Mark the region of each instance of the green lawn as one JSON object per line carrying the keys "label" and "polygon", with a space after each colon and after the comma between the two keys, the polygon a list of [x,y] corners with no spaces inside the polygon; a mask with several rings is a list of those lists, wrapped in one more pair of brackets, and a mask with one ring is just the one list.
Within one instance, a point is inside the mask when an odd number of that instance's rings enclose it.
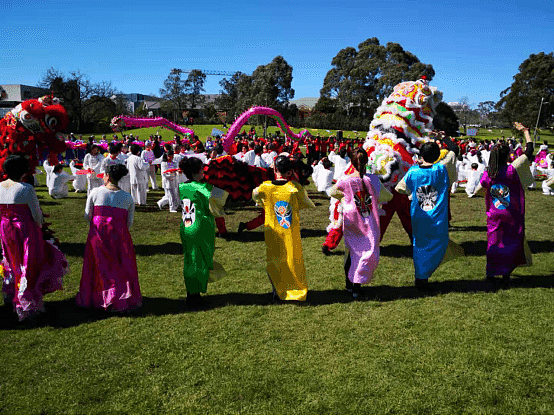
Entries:
{"label": "green lawn", "polygon": [[[527,234],[536,265],[515,271],[511,287],[484,283],[486,232],[483,198],[468,199],[461,189],[452,199],[452,239],[464,246],[467,256],[440,267],[431,279],[436,291],[424,294],[414,289],[410,242],[395,217],[383,241],[380,266],[367,290],[367,300],[355,302],[345,293],[342,266],[343,243],[334,255],[325,258],[320,252],[328,216],[328,200],[309,186],[309,193],[318,207],[302,214],[303,247],[310,290],[305,304],[270,304],[270,287],[265,270],[265,248],[262,229],[236,235],[237,224],[258,214],[254,207],[228,208],[227,225],[233,238],[216,240],[216,258],[228,271],[227,278],[209,285],[206,310],[191,311],[186,308],[179,229],[180,215],[142,208],[132,228],[144,301],[140,313],[134,316],[107,316],[78,309],[73,305],[78,288],[88,226],[83,217],[86,195],[71,193],[67,200],[51,200],[42,185],[37,191],[70,263],[72,272],[65,278],[65,291],[46,295],[47,324],[34,329],[19,325],[6,307],[0,308],[0,413],[5,414],[303,414],[554,414],[554,336],[553,247],[552,237],[554,199],[537,191],[527,192]],[[153,190],[147,195],[150,207],[163,194]]]}

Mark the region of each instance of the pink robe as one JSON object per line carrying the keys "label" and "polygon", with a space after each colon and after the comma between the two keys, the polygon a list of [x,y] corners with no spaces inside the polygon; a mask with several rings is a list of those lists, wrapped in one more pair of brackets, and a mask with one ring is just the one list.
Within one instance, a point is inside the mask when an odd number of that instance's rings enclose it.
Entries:
{"label": "pink robe", "polygon": [[109,309],[116,311],[123,311],[141,306],[142,300],[138,277],[135,252],[132,240],[127,226],[128,213],[126,209],[107,206],[94,206],[85,250],[80,288],[76,301],[79,306]]}
{"label": "pink robe", "polygon": [[4,282],[3,291],[5,299],[12,302],[20,321],[44,310],[43,301],[43,295],[57,290],[62,290],[62,277],[69,272],[68,265],[64,255],[48,241],[44,241],[41,229],[33,218],[29,206],[25,204],[0,204],[0,237],[3,256],[2,265],[4,269]]}
{"label": "pink robe", "polygon": [[345,245],[350,251],[351,265],[348,272],[348,278],[353,283],[365,284],[370,281],[379,262],[380,227],[378,209],[378,192],[367,175],[363,179],[369,194],[365,192],[360,178],[356,176],[346,176],[337,183],[337,188],[344,193],[343,206],[343,224]]}

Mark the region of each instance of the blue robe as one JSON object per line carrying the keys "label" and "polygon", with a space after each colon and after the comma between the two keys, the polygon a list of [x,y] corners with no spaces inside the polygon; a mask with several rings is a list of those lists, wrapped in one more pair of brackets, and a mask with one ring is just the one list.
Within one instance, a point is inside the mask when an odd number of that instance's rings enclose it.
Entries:
{"label": "blue robe", "polygon": [[449,243],[448,230],[448,202],[449,180],[447,170],[443,164],[437,163],[429,167],[412,166],[404,178],[407,187],[412,193],[412,198],[410,210],[413,233],[413,257],[416,279],[428,279],[440,264],[444,257]]}

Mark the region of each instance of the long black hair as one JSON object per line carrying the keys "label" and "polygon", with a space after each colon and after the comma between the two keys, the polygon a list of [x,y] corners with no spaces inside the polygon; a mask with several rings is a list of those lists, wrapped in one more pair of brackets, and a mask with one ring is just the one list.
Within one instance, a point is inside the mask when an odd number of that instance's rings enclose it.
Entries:
{"label": "long black hair", "polygon": [[499,171],[502,167],[506,166],[510,152],[509,146],[503,143],[495,145],[490,152],[489,165],[488,163],[487,172],[490,178],[493,179],[496,177]]}
{"label": "long black hair", "polygon": [[364,178],[366,172],[366,168],[368,161],[368,154],[363,148],[359,147],[352,151],[350,156],[351,162],[358,172],[361,179],[362,185],[365,193],[369,195],[369,192],[366,186],[363,178]]}

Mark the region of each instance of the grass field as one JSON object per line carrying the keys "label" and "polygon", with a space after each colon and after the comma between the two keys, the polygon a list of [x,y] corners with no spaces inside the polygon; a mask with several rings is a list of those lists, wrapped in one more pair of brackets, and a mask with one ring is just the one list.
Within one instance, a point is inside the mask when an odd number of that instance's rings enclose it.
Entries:
{"label": "grass field", "polygon": [[[302,214],[303,247],[310,290],[305,304],[270,304],[270,287],[265,270],[265,248],[262,229],[236,235],[238,223],[256,216],[255,207],[228,208],[227,223],[232,238],[216,240],[216,259],[229,271],[225,279],[209,285],[205,310],[193,311],[186,309],[179,230],[180,215],[146,209],[137,212],[131,232],[136,248],[140,282],[144,299],[141,311],[134,316],[111,316],[78,309],[73,305],[79,284],[88,226],[83,217],[86,195],[71,193],[67,200],[50,200],[43,185],[37,191],[71,265],[71,272],[65,279],[65,291],[46,295],[47,324],[33,329],[18,324],[7,307],[0,308],[0,414],[238,414],[391,414],[554,414],[554,330],[553,253],[554,199],[535,191],[527,192],[527,234],[536,265],[516,270],[509,287],[484,282],[486,231],[483,198],[468,199],[461,189],[452,199],[452,239],[464,246],[467,256],[440,267],[431,279],[435,291],[423,294],[414,288],[410,242],[395,217],[382,243],[380,264],[372,283],[366,289],[367,301],[352,301],[345,291],[342,267],[343,242],[335,255],[325,257],[320,252],[328,216],[328,200],[310,185],[309,192],[317,207]],[[158,190],[147,193],[150,207],[163,195]]]}

